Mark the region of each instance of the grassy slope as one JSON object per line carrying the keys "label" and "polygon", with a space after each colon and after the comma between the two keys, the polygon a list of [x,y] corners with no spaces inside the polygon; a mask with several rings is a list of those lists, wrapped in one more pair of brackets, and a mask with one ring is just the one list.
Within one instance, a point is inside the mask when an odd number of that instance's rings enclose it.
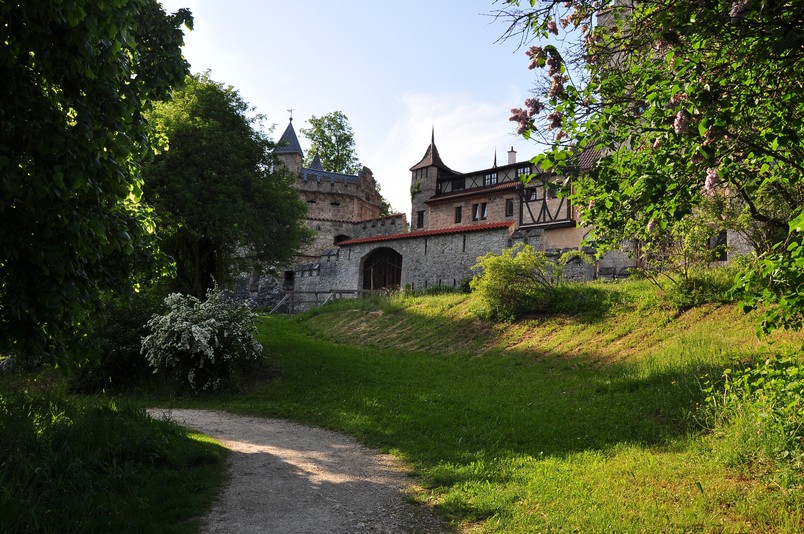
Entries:
{"label": "grassy slope", "polygon": [[[296,319],[266,318],[260,328],[279,377],[247,394],[196,402],[246,412],[291,418],[346,431],[369,444],[399,454],[422,476],[422,497],[466,530],[520,532],[561,530],[591,532],[692,531],[799,531],[802,527],[801,496],[796,492],[772,486],[723,463],[713,439],[698,424],[701,381],[717,376],[732,358],[747,358],[765,349],[755,338],[752,320],[730,307],[704,306],[679,315],[662,306],[650,285],[597,285],[595,305],[582,316],[539,318],[508,325],[495,325],[476,318],[476,300],[461,294],[373,303],[342,302]],[[774,341],[781,346],[801,342],[790,335]]]}

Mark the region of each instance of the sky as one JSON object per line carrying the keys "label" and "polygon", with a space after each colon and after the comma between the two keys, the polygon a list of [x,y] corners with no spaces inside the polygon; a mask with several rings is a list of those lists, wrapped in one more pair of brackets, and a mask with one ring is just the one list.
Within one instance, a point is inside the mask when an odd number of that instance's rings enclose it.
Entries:
{"label": "sky", "polygon": [[519,162],[534,157],[540,147],[515,134],[515,125],[508,120],[511,108],[522,107],[536,79],[518,39],[500,40],[507,28],[506,21],[492,17],[503,5],[493,0],[399,0],[395,1],[343,0],[227,0],[161,0],[167,12],[189,7],[194,17],[194,30],[186,33],[184,54],[195,74],[209,70],[213,80],[235,87],[246,101],[275,126],[272,137],[276,142],[287,126],[292,108],[293,124],[305,154],[310,144],[301,133],[309,118],[339,111],[346,115],[353,131],[359,162],[370,168],[393,209],[410,215],[410,168],[423,158],[433,132],[442,161],[455,171],[468,172],[492,167],[496,150],[498,164],[506,164],[508,151],[513,146]]}

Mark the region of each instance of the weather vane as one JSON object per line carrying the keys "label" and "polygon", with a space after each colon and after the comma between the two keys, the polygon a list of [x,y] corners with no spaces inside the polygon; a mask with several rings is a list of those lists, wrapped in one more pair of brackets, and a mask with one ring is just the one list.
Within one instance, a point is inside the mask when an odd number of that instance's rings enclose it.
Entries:
{"label": "weather vane", "polygon": [[293,112],[295,108],[291,108],[287,110],[289,112],[290,116],[290,120],[292,123],[293,116]]}

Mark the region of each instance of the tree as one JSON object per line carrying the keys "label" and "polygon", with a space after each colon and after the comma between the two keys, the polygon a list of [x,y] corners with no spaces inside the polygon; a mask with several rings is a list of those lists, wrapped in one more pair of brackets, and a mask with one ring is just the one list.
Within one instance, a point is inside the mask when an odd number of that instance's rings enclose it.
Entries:
{"label": "tree", "polygon": [[180,54],[183,41],[182,25],[190,27],[193,19],[187,9],[168,16],[156,0],[68,0],[53,2],[11,0],[0,4],[0,150],[0,354],[16,354],[24,358],[50,358],[67,361],[103,288],[130,287],[138,278],[154,272],[158,263],[149,213],[140,202],[139,162],[151,156],[153,143],[142,111],[183,81],[189,67]]}
{"label": "tree", "polygon": [[185,87],[174,92],[172,100],[155,106],[149,117],[155,124],[158,131],[168,139],[170,149],[157,155],[152,163],[144,168],[144,199],[154,208],[163,249],[173,257],[176,263],[178,289],[203,300],[216,281],[223,283],[233,271],[241,272],[275,268],[290,261],[299,247],[308,239],[310,232],[303,223],[306,207],[292,187],[292,178],[277,167],[272,154],[273,144],[258,126],[260,118],[247,115],[252,110],[235,89],[211,80],[208,74],[188,77]]}
{"label": "tree", "polygon": [[[551,150],[534,161],[546,170],[555,170],[575,178],[573,200],[583,208],[583,220],[594,225],[596,239],[612,247],[625,238],[650,239],[700,209],[714,207],[717,216],[745,222],[763,244],[769,262],[781,266],[790,264],[791,255],[800,249],[804,187],[804,39],[804,6],[801,2],[745,0],[658,0],[650,2],[627,0],[529,2],[529,9],[521,9],[518,0],[508,0],[509,35],[557,39],[563,28],[560,43],[527,48],[531,68],[546,69],[546,77],[524,109],[512,109],[520,134],[549,143]],[[788,297],[798,292],[790,277],[774,278],[766,267],[764,281],[776,290],[762,297],[781,304],[783,311],[770,326],[799,323],[804,310]],[[590,172],[581,172],[579,159],[594,152],[600,155]]]}
{"label": "tree", "polygon": [[354,138],[352,130],[347,117],[339,110],[320,117],[312,116],[308,121],[311,127],[307,129],[302,128],[301,132],[311,143],[311,147],[307,154],[304,164],[309,167],[316,154],[320,159],[323,166],[327,171],[339,173],[356,175],[362,168],[356,155]]}

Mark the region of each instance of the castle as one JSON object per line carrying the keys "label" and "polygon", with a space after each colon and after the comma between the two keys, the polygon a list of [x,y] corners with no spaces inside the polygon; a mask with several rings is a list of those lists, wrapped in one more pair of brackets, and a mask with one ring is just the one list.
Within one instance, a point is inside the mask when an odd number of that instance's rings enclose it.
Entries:
{"label": "castle", "polygon": [[[303,167],[303,153],[291,120],[277,145],[275,153],[280,163],[297,177],[294,186],[308,206],[307,224],[317,232],[314,242],[299,253],[296,264],[284,271],[284,279],[278,282],[253,276],[248,282],[239,284],[238,295],[262,306],[270,306],[288,292],[329,292],[409,288],[417,290],[439,287],[457,287],[474,274],[472,270],[479,256],[491,252],[496,254],[518,242],[528,243],[550,255],[556,256],[569,249],[578,249],[588,229],[577,226],[578,211],[567,199],[556,194],[561,177],[539,171],[528,161],[517,161],[515,150],[509,150],[505,165],[497,165],[496,156],[491,168],[465,173],[454,171],[443,162],[436,146],[434,132],[422,159],[411,167],[411,228],[404,213],[380,218],[381,201],[372,172],[364,166],[357,176],[328,172],[316,157],[308,168]],[[577,262],[566,270],[569,277],[579,279],[624,276],[633,263],[625,252],[614,252],[592,264]],[[522,184],[522,176],[532,176],[527,187]]]}

